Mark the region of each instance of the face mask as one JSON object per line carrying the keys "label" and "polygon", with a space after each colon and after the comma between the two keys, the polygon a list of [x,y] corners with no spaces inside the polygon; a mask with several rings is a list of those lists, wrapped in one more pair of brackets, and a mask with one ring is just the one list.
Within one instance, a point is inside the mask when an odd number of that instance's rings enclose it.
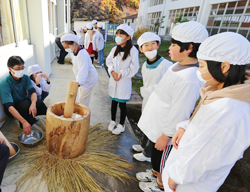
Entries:
{"label": "face mask", "polygon": [[203,73],[202,73],[198,70],[197,69],[196,73],[199,80],[204,84],[208,83],[207,82],[212,80],[213,79],[215,78],[212,78],[208,80],[203,79],[202,74],[204,74],[208,72],[209,71],[207,71]]}
{"label": "face mask", "polygon": [[23,76],[23,71],[25,70],[21,70],[17,71],[12,69],[15,74],[11,73],[17,78],[22,78]]}
{"label": "face mask", "polygon": [[157,54],[157,50],[152,50],[154,51],[149,51],[144,53],[147,58],[149,59],[153,59]]}
{"label": "face mask", "polygon": [[72,53],[74,51],[70,48],[64,50],[67,52]]}
{"label": "face mask", "polygon": [[116,36],[115,41],[118,45],[122,43],[123,43],[122,38],[121,37],[117,37]]}

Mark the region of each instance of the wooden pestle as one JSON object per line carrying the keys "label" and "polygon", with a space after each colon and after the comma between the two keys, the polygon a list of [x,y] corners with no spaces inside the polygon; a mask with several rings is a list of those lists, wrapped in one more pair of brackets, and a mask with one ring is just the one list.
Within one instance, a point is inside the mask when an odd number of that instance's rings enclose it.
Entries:
{"label": "wooden pestle", "polygon": [[75,102],[78,89],[79,83],[75,81],[71,80],[70,81],[68,87],[67,95],[64,111],[64,117],[67,118],[71,118],[73,113],[74,109]]}
{"label": "wooden pestle", "polygon": [[15,150],[10,143],[2,133],[0,130],[0,138],[4,139],[6,144],[9,148],[10,152],[10,157],[16,154],[16,151]]}

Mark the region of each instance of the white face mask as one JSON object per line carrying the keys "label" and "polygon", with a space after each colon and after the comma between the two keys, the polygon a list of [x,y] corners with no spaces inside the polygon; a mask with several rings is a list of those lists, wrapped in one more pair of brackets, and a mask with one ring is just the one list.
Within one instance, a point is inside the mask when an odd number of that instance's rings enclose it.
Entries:
{"label": "white face mask", "polygon": [[70,48],[64,50],[67,52],[72,53],[74,51]]}
{"label": "white face mask", "polygon": [[117,37],[116,36],[115,41],[118,45],[122,43],[123,43],[122,38],[121,37]]}
{"label": "white face mask", "polygon": [[11,73],[17,78],[22,78],[24,73],[22,72],[25,70],[19,70],[17,71],[12,69],[15,74]]}
{"label": "white face mask", "polygon": [[147,58],[149,59],[153,59],[157,54],[157,50],[152,50],[154,51],[149,51],[144,53]]}
{"label": "white face mask", "polygon": [[212,80],[213,79],[215,78],[212,78],[208,80],[203,79],[202,74],[204,74],[208,72],[209,71],[207,71],[203,73],[202,73],[198,70],[197,69],[196,73],[199,80],[204,84],[208,83],[207,82]]}

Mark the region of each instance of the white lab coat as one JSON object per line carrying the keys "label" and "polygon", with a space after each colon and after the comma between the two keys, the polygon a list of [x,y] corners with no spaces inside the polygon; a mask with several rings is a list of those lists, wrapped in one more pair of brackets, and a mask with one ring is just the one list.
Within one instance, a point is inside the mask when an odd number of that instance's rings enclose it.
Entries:
{"label": "white lab coat", "polygon": [[49,85],[47,82],[48,81],[46,81],[42,78],[40,82],[40,86],[39,88],[33,80],[31,80],[31,82],[36,91],[38,97],[39,96],[42,94],[42,91],[46,92],[50,92],[49,91],[51,87],[51,81]]}
{"label": "white lab coat", "polygon": [[163,172],[163,181],[165,192],[172,192],[168,186],[168,181],[169,175],[178,185],[176,192],[216,192],[223,183],[237,160],[241,159],[245,150],[250,146],[250,131],[249,127],[250,123],[250,103],[245,102],[229,98],[223,98],[206,105],[201,105],[193,119],[188,126],[178,146],[178,150],[173,148],[166,162]]}
{"label": "white lab coat", "polygon": [[[111,51],[106,59],[106,64],[108,68],[108,71],[110,75],[108,92],[110,97],[114,98],[126,100],[130,99],[132,90],[132,83],[131,78],[138,72],[139,66],[139,54],[137,49],[133,46],[130,50],[130,55],[125,59],[127,60],[122,61],[122,58],[124,54],[124,52],[120,52],[117,56],[113,58],[114,53],[116,49],[116,45]],[[115,81],[112,75],[111,74],[112,71],[116,72],[117,74],[121,72],[122,73],[122,77],[119,81]]]}
{"label": "white lab coat", "polygon": [[85,35],[81,32],[79,32],[78,38],[79,36],[79,40],[78,44],[80,45],[84,45]]}
{"label": "white lab coat", "polygon": [[96,44],[97,46],[96,41],[96,32],[93,34],[92,41],[90,41],[90,35],[87,33],[89,32],[85,33],[84,48],[87,49],[88,49],[90,43],[92,42],[93,49],[95,52],[97,47]]}
{"label": "white lab coat", "polygon": [[140,89],[141,94],[143,98],[142,107],[142,112],[144,108],[149,98],[149,97],[154,90],[154,88],[159,82],[167,70],[173,63],[165,59],[161,61],[161,63],[154,69],[148,69],[146,66],[146,62],[142,65],[142,69],[141,71],[143,78],[143,85]]}
{"label": "white lab coat", "polygon": [[92,89],[95,85],[98,79],[98,74],[95,68],[92,63],[92,62],[88,53],[85,49],[83,49],[78,52],[77,56],[76,56],[72,53],[70,53],[73,65],[73,69],[72,69],[75,76],[77,82],[79,82],[80,86],[80,88],[84,91],[86,91]]}
{"label": "white lab coat", "polygon": [[96,33],[96,47],[98,50],[99,51],[103,49],[104,49],[104,41],[103,36],[98,30]]}
{"label": "white lab coat", "polygon": [[170,66],[156,87],[152,94],[151,94],[138,123],[138,126],[151,141],[155,143],[158,138],[163,134],[172,137],[176,130],[176,125],[180,122],[189,119],[192,112],[199,97],[199,90],[202,84],[199,80],[196,75],[197,67],[191,67],[175,72],[171,69],[175,66],[179,64],[177,63],[171,66]]}

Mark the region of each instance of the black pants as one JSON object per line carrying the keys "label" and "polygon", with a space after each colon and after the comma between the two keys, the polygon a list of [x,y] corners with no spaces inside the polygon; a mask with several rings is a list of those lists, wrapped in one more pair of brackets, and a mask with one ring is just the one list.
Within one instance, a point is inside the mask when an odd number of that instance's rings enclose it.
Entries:
{"label": "black pants", "polygon": [[151,157],[151,147],[152,143],[147,137],[144,133],[143,136],[142,142],[141,145],[143,149],[144,147],[143,154],[143,155],[149,158]]}
{"label": "black pants", "polygon": [[123,125],[124,125],[125,120],[127,112],[126,103],[121,103],[116,101],[113,101],[112,99],[111,110],[111,119],[114,121],[116,121],[116,117],[117,107],[118,103],[119,103],[120,111],[121,111],[120,118],[120,124]]}
{"label": "black pants", "polygon": [[94,62],[94,57],[90,57],[93,65]]}
{"label": "black pants", "polygon": [[68,54],[65,50],[60,40],[61,39],[57,37],[55,40],[55,41],[57,45],[60,49],[60,53],[58,63],[62,63],[60,64],[64,63],[64,60],[67,54]]}
{"label": "black pants", "polygon": [[[10,153],[9,147],[5,145],[0,143],[0,187],[2,182],[2,181],[5,169],[6,169]],[[1,192],[1,188],[0,190]]]}
{"label": "black pants", "polygon": [[[33,116],[32,114],[29,114],[29,109],[31,104],[31,100],[26,98],[25,100],[15,103],[14,102],[14,107],[25,120],[31,125],[32,125],[37,121]],[[37,115],[46,115],[47,108],[43,101],[39,100],[37,100],[36,105],[37,111]],[[4,109],[4,110],[7,116],[8,115],[9,117],[13,117],[13,116],[8,110],[5,106]],[[22,128],[22,124],[20,123],[21,128]]]}

